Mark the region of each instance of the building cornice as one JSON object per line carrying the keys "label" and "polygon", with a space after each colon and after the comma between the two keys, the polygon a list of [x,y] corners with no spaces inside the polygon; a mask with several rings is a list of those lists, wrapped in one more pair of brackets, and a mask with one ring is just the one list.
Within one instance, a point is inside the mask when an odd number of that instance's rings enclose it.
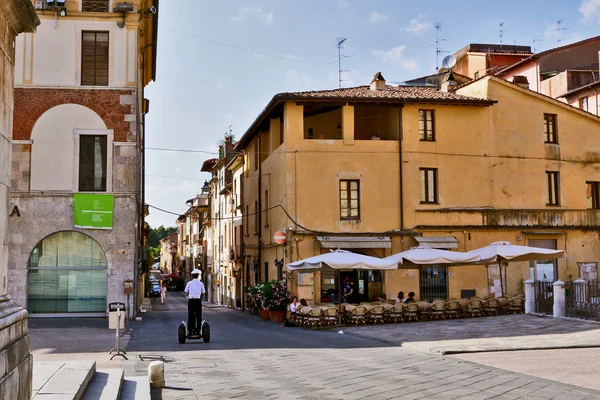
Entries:
{"label": "building cornice", "polygon": [[2,0],[0,3],[0,8],[6,19],[16,34],[24,32],[35,32],[36,27],[41,23],[30,0]]}

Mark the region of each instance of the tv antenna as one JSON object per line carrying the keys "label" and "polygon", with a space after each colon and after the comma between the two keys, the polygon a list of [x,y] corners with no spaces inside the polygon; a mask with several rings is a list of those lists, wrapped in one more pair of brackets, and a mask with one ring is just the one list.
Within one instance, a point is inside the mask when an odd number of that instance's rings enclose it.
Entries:
{"label": "tv antenna", "polygon": [[534,34],[532,39],[533,45],[533,53],[536,53],[535,43],[540,41],[543,40],[539,38],[538,39],[537,34]]}
{"label": "tv antenna", "polygon": [[346,38],[337,37],[336,40],[338,51],[338,59],[337,57],[338,65],[338,76],[339,88],[343,87],[342,86],[343,79],[342,78],[342,72],[347,72],[350,70],[342,70],[341,63],[342,58],[345,57],[349,57],[349,55],[340,53],[342,48],[343,48],[343,44],[348,39]]}
{"label": "tv antenna", "polygon": [[450,39],[447,37],[440,37],[441,27],[442,23],[435,23],[434,25],[436,32],[436,40],[432,42],[423,45],[428,47],[434,44],[436,45],[436,71],[439,71],[439,55],[442,53],[450,53],[447,51],[441,50],[440,47],[440,42],[447,41]]}
{"label": "tv antenna", "polygon": [[504,33],[507,31],[504,28],[504,22],[501,22],[499,25],[499,36],[501,47],[502,47]]}
{"label": "tv antenna", "polygon": [[563,21],[562,20],[558,20],[556,26],[556,28],[548,30],[551,32],[556,32],[557,36],[557,43],[561,43],[561,41],[565,40],[568,38],[563,38],[561,39],[560,33],[561,31],[565,31],[569,28],[565,28],[561,25]]}

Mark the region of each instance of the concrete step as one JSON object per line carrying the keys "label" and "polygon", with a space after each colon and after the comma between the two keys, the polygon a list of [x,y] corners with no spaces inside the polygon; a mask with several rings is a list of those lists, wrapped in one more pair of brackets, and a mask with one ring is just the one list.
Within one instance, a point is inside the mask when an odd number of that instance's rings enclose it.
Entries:
{"label": "concrete step", "polygon": [[124,370],[119,368],[115,368],[113,369],[98,369],[92,378],[83,396],[82,400],[119,400],[119,395],[121,391],[124,378]]}
{"label": "concrete step", "polygon": [[120,400],[151,400],[150,384],[147,376],[138,376],[132,377],[125,378],[122,388]]}
{"label": "concrete step", "polygon": [[96,361],[70,361],[68,362],[34,362],[33,371],[33,394],[32,399],[39,400],[80,400],[82,397],[96,370]]}

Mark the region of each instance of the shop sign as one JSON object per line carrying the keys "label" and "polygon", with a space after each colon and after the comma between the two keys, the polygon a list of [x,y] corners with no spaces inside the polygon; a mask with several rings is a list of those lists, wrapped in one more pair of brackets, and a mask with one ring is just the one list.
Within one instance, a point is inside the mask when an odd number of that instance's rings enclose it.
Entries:
{"label": "shop sign", "polygon": [[113,221],[114,196],[105,194],[90,194],[78,193],[74,195],[74,226],[78,228],[93,229],[112,229]]}

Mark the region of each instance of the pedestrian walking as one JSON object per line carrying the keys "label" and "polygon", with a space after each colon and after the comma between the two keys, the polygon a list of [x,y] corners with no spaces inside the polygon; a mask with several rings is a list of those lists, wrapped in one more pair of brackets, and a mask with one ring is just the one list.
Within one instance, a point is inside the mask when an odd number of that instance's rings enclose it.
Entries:
{"label": "pedestrian walking", "polygon": [[164,280],[161,284],[161,288],[160,292],[161,298],[161,303],[164,304],[166,299],[166,296],[167,288],[165,283]]}
{"label": "pedestrian walking", "polygon": [[202,295],[206,292],[203,284],[199,278],[200,272],[197,268],[192,271],[192,279],[187,284],[184,290],[188,299],[188,332],[193,335],[199,335],[202,321]]}

